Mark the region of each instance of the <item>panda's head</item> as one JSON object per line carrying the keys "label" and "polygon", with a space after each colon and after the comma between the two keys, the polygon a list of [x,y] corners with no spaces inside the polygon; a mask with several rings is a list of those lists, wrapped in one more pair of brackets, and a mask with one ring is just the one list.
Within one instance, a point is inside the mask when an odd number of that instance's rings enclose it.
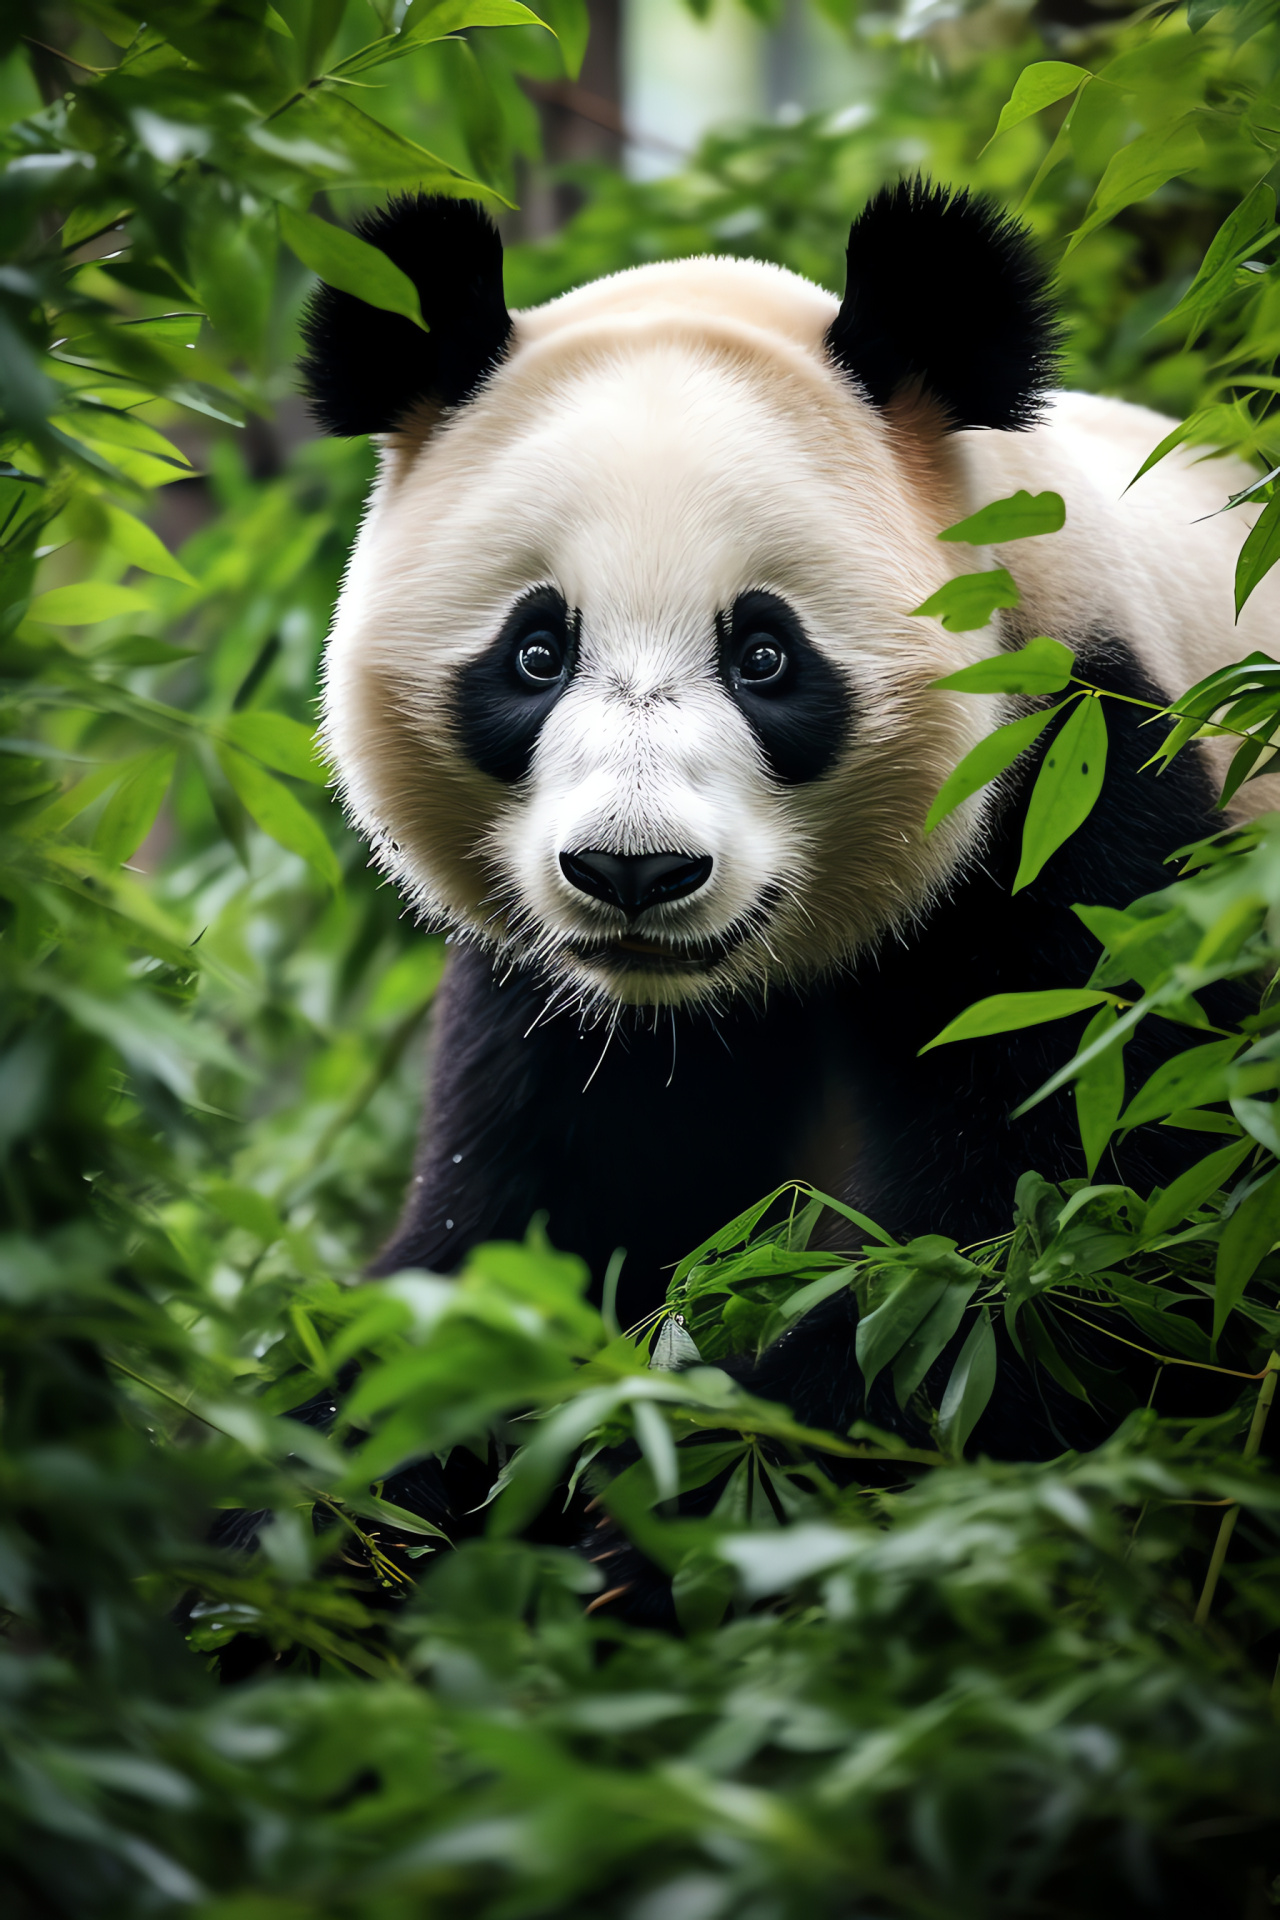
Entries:
{"label": "panda's head", "polygon": [[953,635],[910,612],[963,564],[934,536],[960,513],[949,432],[1029,425],[1052,363],[1053,337],[1042,281],[1020,231],[982,204],[909,183],[878,197],[852,227],[844,303],[781,268],[711,257],[634,269],[512,317],[504,307],[500,239],[470,202],[400,199],[361,228],[416,283],[428,329],[324,287],[308,315],[306,376],[319,418],[332,432],[382,435],[382,468],[347,575],[327,655],[324,733],[352,817],[416,908],[565,986],[564,1000],[586,1008],[723,1000],[843,963],[913,917],[948,878],[979,830],[973,807],[926,839],[922,820],[940,782],[992,721],[990,704],[927,692],[928,682],[993,649],[991,634]]}

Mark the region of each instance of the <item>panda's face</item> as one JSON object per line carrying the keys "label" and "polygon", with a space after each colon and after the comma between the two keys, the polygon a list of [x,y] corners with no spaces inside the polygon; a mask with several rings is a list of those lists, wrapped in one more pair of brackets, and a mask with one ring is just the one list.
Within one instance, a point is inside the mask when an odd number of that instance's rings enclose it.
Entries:
{"label": "panda's face", "polygon": [[990,636],[952,636],[909,613],[950,571],[933,539],[950,506],[928,496],[880,417],[813,350],[732,327],[659,321],[629,331],[597,321],[534,338],[443,429],[393,445],[350,572],[329,654],[325,729],[352,811],[386,865],[420,908],[544,973],[567,1005],[712,1003],[843,962],[912,915],[953,867],[972,820],[925,839],[921,822],[937,786],[992,719],[972,702],[925,693],[929,680],[990,649]]}

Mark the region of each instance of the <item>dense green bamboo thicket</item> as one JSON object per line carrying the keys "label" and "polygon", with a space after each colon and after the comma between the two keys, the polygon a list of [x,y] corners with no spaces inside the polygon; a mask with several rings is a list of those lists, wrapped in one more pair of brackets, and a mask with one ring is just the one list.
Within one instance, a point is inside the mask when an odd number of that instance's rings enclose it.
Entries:
{"label": "dense green bamboo thicket", "polygon": [[[482,198],[499,214],[538,155],[538,118],[519,82],[574,75],[586,40],[583,0],[81,0],[18,4],[0,22],[0,982],[0,1604],[0,1885],[23,1920],[616,1917],[620,1920],[990,1920],[990,1916],[1263,1915],[1280,1903],[1280,1753],[1271,1688],[1280,1642],[1280,1489],[1263,1432],[1280,1332],[1280,1015],[1270,989],[1240,1031],[1208,1030],[1200,990],[1280,968],[1280,824],[1269,820],[1191,852],[1163,891],[1122,914],[1081,907],[1100,947],[1096,974],[1028,1004],[1003,995],[961,1017],[970,1034],[1090,1012],[1078,1053],[1062,1045],[1095,1184],[1059,1191],[1028,1167],[1007,1236],[966,1250],[933,1235],[903,1247],[851,1216],[847,1255],[810,1249],[822,1195],[756,1209],[682,1264],[670,1292],[706,1363],[678,1373],[649,1367],[653,1327],[627,1336],[585,1298],[586,1275],[542,1236],[478,1251],[458,1284],[421,1274],[360,1281],[406,1180],[440,943],[407,925],[337,817],[311,744],[318,655],[373,460],[368,446],[300,439],[292,370],[299,305],[314,272],[403,311],[413,289],[348,231],[358,208],[406,185]],[[1185,415],[1192,443],[1243,450],[1259,473],[1238,602],[1280,556],[1280,289],[1273,184],[1280,138],[1280,23],[1272,0],[1157,6],[1127,20],[1082,7],[944,7],[873,16],[827,0],[863,52],[869,97],[844,114],[716,134],[679,175],[652,185],[582,168],[583,209],[557,238],[507,254],[513,307],[635,261],[713,248],[779,260],[837,288],[847,223],[876,184],[917,165],[1021,207],[1059,268],[1072,380]],[[813,1435],[732,1384],[715,1359],[759,1346],[838,1286],[856,1289],[864,1373],[888,1372],[931,1440],[913,1449],[871,1429]],[[965,1448],[992,1386],[1000,1314],[1033,1364],[1113,1418],[1105,1446],[1046,1465],[986,1462]],[[585,1472],[605,1509],[672,1575],[683,1638],[638,1632],[589,1611],[599,1569],[526,1531]],[[394,1467],[458,1447],[506,1462],[498,1495],[454,1544],[383,1497]],[[1280,718],[1280,668],[1262,655],[1183,700],[1166,752],[1215,723],[1239,738],[1233,781],[1258,770]],[[1112,1137],[1152,1121],[1202,1136],[1203,1158],[1167,1192],[1133,1193],[1108,1175]],[[986,672],[985,685],[1061,696],[1079,729],[1100,726],[1100,703],[1048,639]],[[1189,1052],[1125,1100],[1122,1046],[1146,1017],[1205,1029]],[[1096,787],[1046,795],[1023,864],[1042,864],[1096,797]],[[215,1509],[265,1514],[257,1551],[210,1543]],[[999,734],[939,803],[994,776],[1023,742]],[[681,1518],[673,1496],[715,1473],[729,1476],[711,1519]],[[1089,1365],[1072,1337],[1082,1318],[1115,1338],[1117,1373]],[[970,1332],[936,1407],[920,1382],[961,1326]],[[319,1392],[339,1410],[329,1437],[285,1417]],[[608,1482],[599,1455],[631,1440],[634,1464]]]}

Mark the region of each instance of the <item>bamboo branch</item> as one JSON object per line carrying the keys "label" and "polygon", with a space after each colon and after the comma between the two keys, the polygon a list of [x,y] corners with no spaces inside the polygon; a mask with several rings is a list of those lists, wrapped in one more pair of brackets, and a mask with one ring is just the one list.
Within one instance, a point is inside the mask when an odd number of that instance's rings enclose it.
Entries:
{"label": "bamboo branch", "polygon": [[[1240,1511],[1238,1503],[1232,1505],[1223,1517],[1213,1549],[1200,1598],[1194,1616],[1194,1624],[1202,1628],[1207,1621],[1221,1572]],[[1280,1366],[1280,1354],[1273,1350],[1270,1355],[1243,1450],[1243,1458],[1251,1460],[1258,1452],[1276,1388],[1277,1370]]]}

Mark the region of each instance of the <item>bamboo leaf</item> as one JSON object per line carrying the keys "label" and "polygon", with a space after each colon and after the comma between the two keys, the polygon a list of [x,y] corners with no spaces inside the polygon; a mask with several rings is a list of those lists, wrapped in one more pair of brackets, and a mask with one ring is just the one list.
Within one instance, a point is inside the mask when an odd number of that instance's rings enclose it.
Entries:
{"label": "bamboo leaf", "polygon": [[989,1402],[995,1385],[997,1370],[997,1353],[989,1309],[983,1306],[952,1370],[939,1410],[939,1436],[945,1451],[955,1458],[961,1457],[973,1430]]}
{"label": "bamboo leaf", "polygon": [[[1116,1128],[1124,1101],[1125,1081],[1122,1044],[1102,1051],[1076,1079],[1074,1090],[1078,1127],[1086,1159],[1087,1176],[1092,1180],[1099,1161]],[[1081,1038],[1082,1050],[1115,1026],[1118,1016],[1116,1007],[1109,1003],[1098,1009]]]}
{"label": "bamboo leaf", "polygon": [[426,332],[417,288],[383,251],[357,235],[309,213],[298,213],[282,205],[279,209],[281,235],[299,260],[329,285],[352,295],[372,306],[401,315]]}
{"label": "bamboo leaf", "polygon": [[302,856],[335,890],[341,883],[341,874],[334,852],[320,825],[285,786],[236,748],[220,743],[215,747],[217,760],[238,798],[263,831],[285,848]]}
{"label": "bamboo leaf", "polygon": [[1182,1108],[1201,1106],[1226,1099],[1228,1089],[1228,1067],[1242,1044],[1235,1038],[1215,1041],[1183,1051],[1156,1068],[1125,1110],[1122,1122],[1125,1129],[1144,1124]]}
{"label": "bamboo leaf", "polygon": [[1170,452],[1180,445],[1201,445],[1235,447],[1251,438],[1255,430],[1248,412],[1238,400],[1227,403],[1219,403],[1197,410],[1161,440],[1143,462],[1128,484],[1130,488]]}
{"label": "bamboo leaf", "polygon": [[659,1500],[673,1499],[679,1491],[680,1479],[676,1451],[670,1428],[661,1411],[652,1402],[641,1400],[632,1408],[636,1440],[650,1469]]}
{"label": "bamboo leaf", "polygon": [[965,800],[1005,772],[1038,737],[1058,709],[1056,707],[1004,725],[996,729],[967,754],[943,785],[931,806],[925,822],[925,833],[932,831]]}
{"label": "bamboo leaf", "polygon": [[1038,61],[1028,66],[1020,73],[1009,98],[1002,107],[992,141],[1011,128],[1036,115],[1046,107],[1078,91],[1092,76],[1090,70],[1063,61]]}
{"label": "bamboo leaf", "polygon": [[1108,731],[1100,699],[1090,694],[1079,701],[1049,745],[1029,800],[1023,834],[1021,861],[1012,891],[1016,893],[1031,883],[1052,856],[1088,817],[1101,791],[1105,773]]}
{"label": "bamboo leaf", "polygon": [[1075,660],[1071,649],[1058,640],[1045,636],[1035,636],[1016,651],[988,657],[929,684],[936,689],[987,693],[1034,694],[1060,691],[1067,686],[1074,670]]}
{"label": "bamboo leaf", "polygon": [[1228,1219],[1219,1246],[1215,1267],[1213,1339],[1216,1343],[1257,1267],[1280,1235],[1280,1172],[1278,1168],[1250,1191]]}
{"label": "bamboo leaf", "polygon": [[937,537],[944,542],[962,542],[973,545],[991,545],[1053,533],[1064,527],[1066,516],[1065,503],[1059,494],[1049,491],[1034,495],[1024,489],[1011,496],[995,501],[940,532]]}
{"label": "bamboo leaf", "polygon": [[1252,593],[1280,558],[1280,494],[1268,500],[1258,520],[1248,535],[1238,558],[1235,577],[1235,608],[1237,620]]}
{"label": "bamboo leaf", "polygon": [[1158,324],[1163,325],[1183,320],[1188,327],[1191,341],[1221,304],[1233,293],[1239,264],[1248,254],[1275,238],[1276,195],[1272,187],[1259,182],[1220,226],[1189,289],[1180,301]]}
{"label": "bamboo leaf", "polygon": [[135,588],[104,582],[85,581],[48,591],[36,597],[28,609],[28,618],[55,625],[86,625],[144,610],[149,606],[147,596]]}
{"label": "bamboo leaf", "polygon": [[1171,126],[1161,126],[1143,134],[1114,154],[1107,166],[1083,222],[1072,235],[1066,251],[1068,256],[1092,233],[1134,202],[1147,199],[1171,179],[1200,165],[1204,157],[1204,145],[1196,114],[1190,112]]}
{"label": "bamboo leaf", "polygon": [[327,772],[316,756],[316,736],[313,729],[283,714],[264,711],[245,711],[231,714],[219,723],[218,732],[236,747],[252,755],[273,769],[316,785],[327,785]]}
{"label": "bamboo leaf", "polygon": [[143,522],[122,508],[109,503],[105,506],[112,547],[135,567],[155,575],[174,579],[186,585],[195,585],[192,576],[177,558],[169,552],[157,534]]}
{"label": "bamboo leaf", "polygon": [[856,1357],[868,1392],[881,1371],[898,1354],[904,1343],[936,1305],[950,1284],[948,1279],[910,1266],[893,1287],[886,1300],[859,1320],[855,1340]]}
{"label": "bamboo leaf", "polygon": [[1117,1006],[1114,996],[1099,990],[1084,988],[1066,988],[1037,991],[1004,993],[991,996],[975,1003],[954,1019],[920,1051],[921,1055],[937,1046],[1017,1030],[1071,1016],[1109,1002]]}
{"label": "bamboo leaf", "polygon": [[176,757],[172,751],[160,751],[145,756],[140,765],[118,786],[105,807],[94,834],[93,847],[110,865],[118,865],[130,858],[148,835],[171,783]]}
{"label": "bamboo leaf", "polygon": [[949,1282],[941,1296],[903,1343],[893,1362],[892,1376],[897,1403],[903,1407],[957,1331],[981,1276],[975,1273],[974,1278],[966,1282]]}
{"label": "bamboo leaf", "polygon": [[1020,604],[1019,592],[1010,574],[1002,567],[955,577],[912,611],[913,617],[937,617],[946,630],[954,632],[966,631],[985,626],[997,609],[1015,607]]}
{"label": "bamboo leaf", "polygon": [[350,77],[398,59],[471,27],[537,27],[552,33],[553,29],[520,0],[428,0],[427,4],[414,0],[398,32],[386,35],[337,62],[327,77]]}

